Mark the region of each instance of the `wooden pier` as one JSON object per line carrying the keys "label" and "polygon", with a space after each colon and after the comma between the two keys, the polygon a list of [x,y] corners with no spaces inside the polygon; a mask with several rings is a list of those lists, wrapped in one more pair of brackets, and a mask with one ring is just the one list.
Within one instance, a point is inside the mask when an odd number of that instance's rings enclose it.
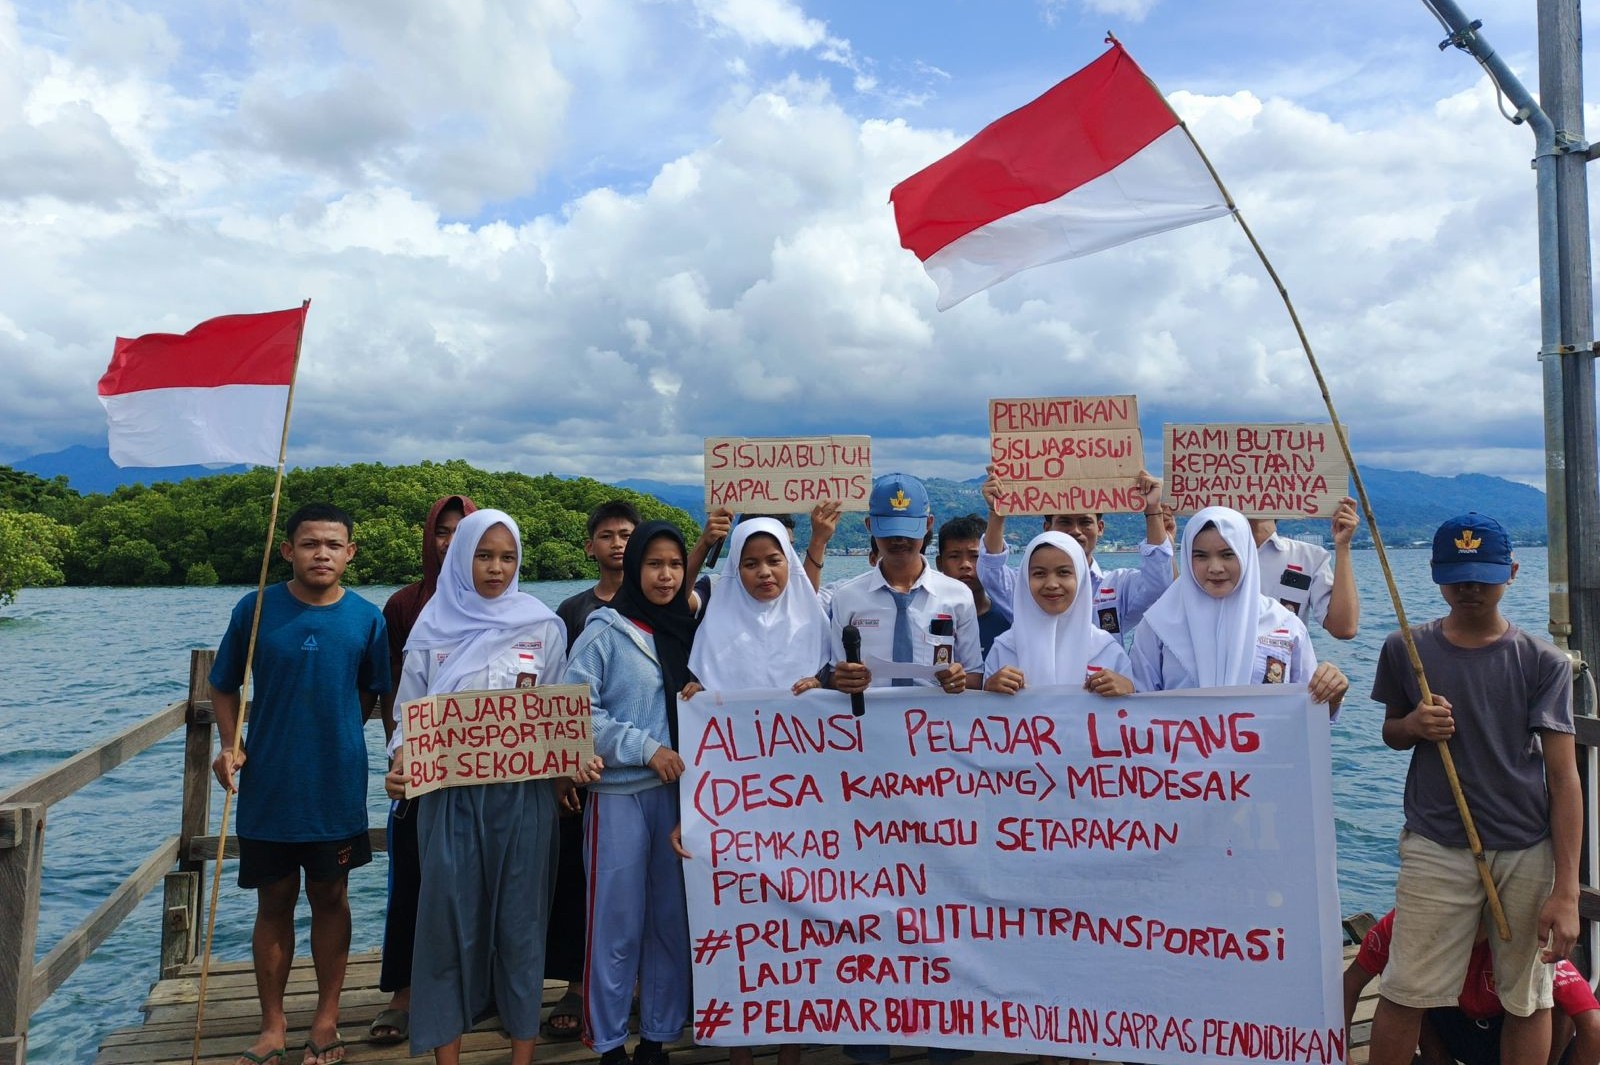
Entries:
{"label": "wooden pier", "polygon": [[[103,1041],[93,1065],[176,1065],[191,1062],[198,987],[198,966],[190,964],[177,976],[156,982],[143,1006],[144,1024],[112,1032]],[[259,1018],[253,975],[248,962],[213,964],[208,982],[205,1024],[201,1044],[201,1065],[232,1065],[240,1049],[248,1046],[258,1032]],[[408,1044],[381,1046],[367,1043],[367,1027],[390,996],[377,988],[379,957],[376,951],[352,956],[341,1001],[341,1031],[347,1043],[346,1061],[359,1065],[378,1062],[429,1065],[433,1056],[412,1057]],[[291,1052],[286,1065],[299,1065],[300,1057],[291,1050],[303,1038],[315,1006],[315,979],[308,959],[297,959],[286,994]],[[463,1038],[462,1065],[501,1065],[509,1060],[509,1043],[491,1020]],[[1366,1065],[1366,1045],[1377,985],[1376,981],[1363,992],[1352,1031],[1351,1065]],[[598,1058],[578,1040],[540,1043],[535,1058],[542,1065],[571,1062],[592,1063]],[[725,1048],[697,1047],[686,1040],[672,1046],[673,1065],[710,1065],[728,1060]],[[805,1053],[805,1065],[852,1065],[838,1046],[817,1047]],[[971,1065],[1013,1065],[1020,1056],[984,1053],[963,1060]],[[895,1064],[915,1065],[926,1060],[926,1051],[906,1047],[892,1053]],[[551,983],[546,989],[546,1009],[553,1005],[564,985]],[[770,1047],[756,1053],[758,1060],[774,1056]],[[1347,963],[1357,948],[1346,948]]]}

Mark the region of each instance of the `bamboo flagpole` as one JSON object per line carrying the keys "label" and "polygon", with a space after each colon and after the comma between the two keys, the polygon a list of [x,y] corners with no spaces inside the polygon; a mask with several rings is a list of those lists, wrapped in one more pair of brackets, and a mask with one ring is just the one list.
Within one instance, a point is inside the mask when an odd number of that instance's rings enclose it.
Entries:
{"label": "bamboo flagpole", "polygon": [[[276,524],[284,475],[287,440],[303,339],[305,317],[311,301],[305,298],[302,304],[301,326],[296,341],[293,364],[285,406],[267,531],[260,569],[240,691],[239,712],[235,724],[231,753],[236,764],[241,752],[245,721],[248,714],[251,674],[268,572],[276,534]],[[234,791],[225,789],[219,829],[217,851],[214,862],[204,949],[202,953],[191,1061],[195,1065],[199,1063],[207,987],[230,812]]]}
{"label": "bamboo flagpole", "polygon": [[[1320,391],[1376,550],[1412,670],[1419,687],[1423,703],[1431,703],[1433,698],[1372,507],[1328,387],[1299,316],[1280,277],[1206,153],[1175,110],[1173,116],[1205,166],[1225,202],[1275,286],[1286,309]],[[1510,930],[1447,740],[1435,742],[1484,889],[1496,930],[1502,941],[1511,940]],[[1146,74],[1144,75],[1164,103],[1167,98]],[[1108,33],[1106,42],[1116,44],[1116,38]]]}

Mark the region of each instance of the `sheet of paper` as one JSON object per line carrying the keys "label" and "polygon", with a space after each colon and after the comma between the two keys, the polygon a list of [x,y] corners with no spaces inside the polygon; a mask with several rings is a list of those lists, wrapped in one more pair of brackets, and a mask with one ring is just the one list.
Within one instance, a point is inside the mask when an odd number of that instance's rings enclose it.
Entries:
{"label": "sheet of paper", "polygon": [[926,665],[885,660],[873,655],[866,655],[863,661],[872,674],[874,685],[886,680],[901,679],[936,681],[937,672],[947,669],[947,665]]}

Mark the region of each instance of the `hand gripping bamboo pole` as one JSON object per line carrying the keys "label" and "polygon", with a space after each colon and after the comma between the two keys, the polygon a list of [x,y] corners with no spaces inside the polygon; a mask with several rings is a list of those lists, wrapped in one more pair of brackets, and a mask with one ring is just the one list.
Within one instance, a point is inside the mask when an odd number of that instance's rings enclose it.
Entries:
{"label": "hand gripping bamboo pole", "polygon": [[[287,394],[266,537],[261,563],[241,686],[240,710],[235,725],[231,754],[236,763],[242,749],[242,740],[248,709],[251,674],[267,577],[274,543],[286,458],[286,447],[303,338],[305,317],[311,301],[307,298],[302,305],[301,327],[297,339],[289,389]],[[206,995],[222,871],[233,791],[225,790],[210,894],[206,932],[197,995],[197,1009],[191,1059],[192,1065],[199,1063]]]}
{"label": "hand gripping bamboo pole", "polygon": [[[1286,309],[1324,401],[1376,550],[1408,657],[1424,703],[1432,703],[1432,695],[1380,533],[1379,526],[1328,387],[1300,319],[1285,286],[1206,153],[1176,111],[1172,112],[1175,120],[1193,146],[1228,207],[1275,286]],[[1497,933],[1503,942],[1511,940],[1511,933],[1447,741],[1435,741],[1486,897]],[[1151,87],[1165,103],[1167,98],[1151,80]],[[1108,33],[1107,43],[1117,44],[1115,36]]]}

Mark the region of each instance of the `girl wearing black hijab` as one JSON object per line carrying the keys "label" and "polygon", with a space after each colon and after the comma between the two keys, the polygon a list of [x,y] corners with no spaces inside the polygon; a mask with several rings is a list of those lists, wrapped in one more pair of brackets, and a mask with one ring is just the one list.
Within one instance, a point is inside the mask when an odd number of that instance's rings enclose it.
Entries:
{"label": "girl wearing black hijab", "polygon": [[686,551],[683,535],[671,524],[650,521],[633,531],[624,554],[622,586],[609,605],[594,611],[571,650],[564,680],[590,685],[594,747],[606,765],[604,780],[591,786],[585,816],[584,853],[589,895],[583,1035],[605,1065],[623,1065],[629,1058],[625,1045],[634,986],[639,987],[640,1039],[632,1065],[666,1065],[665,1043],[676,1040],[689,1017],[691,996],[689,933],[681,862],[671,842],[678,819],[678,780],[685,766],[677,751],[677,697],[692,677],[687,664],[695,627],[684,579]]}

